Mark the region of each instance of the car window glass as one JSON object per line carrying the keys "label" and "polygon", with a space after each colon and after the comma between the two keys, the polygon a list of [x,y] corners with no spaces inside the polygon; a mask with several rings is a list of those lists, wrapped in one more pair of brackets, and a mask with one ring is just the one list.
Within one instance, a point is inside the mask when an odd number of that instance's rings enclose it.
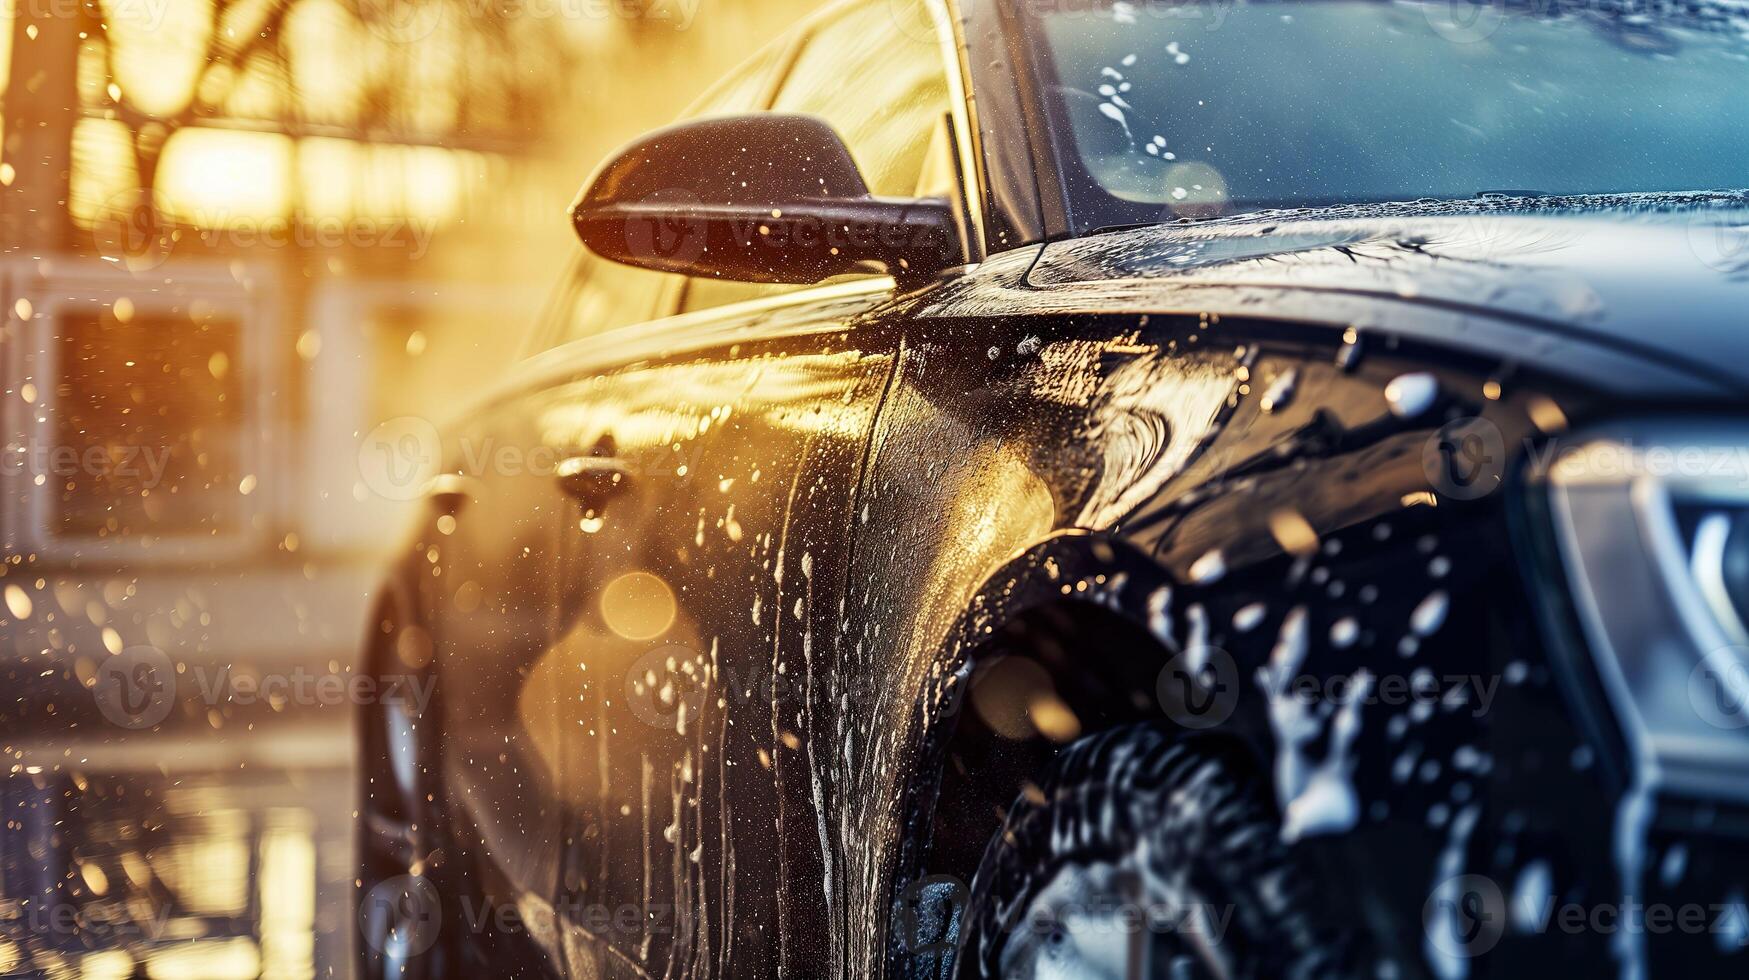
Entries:
{"label": "car window glass", "polygon": [[[821,116],[843,138],[873,195],[913,198],[921,192],[940,195],[940,166],[928,166],[932,154],[951,153],[951,141],[944,144],[932,137],[951,105],[944,65],[928,14],[921,0],[869,0],[849,7],[809,36],[773,102],[772,110]],[[696,310],[801,288],[793,285],[769,285],[696,279],[689,281],[682,310]]]}
{"label": "car window glass", "polygon": [[769,45],[716,83],[681,114],[681,119],[695,119],[764,110],[769,100],[776,76],[794,43],[787,38]]}
{"label": "car window glass", "polygon": [[774,111],[807,113],[821,117],[843,137],[872,194],[907,198],[916,192],[935,124],[949,109],[948,87],[942,57],[921,2],[871,0],[852,6],[809,38],[773,103]]}
{"label": "car window glass", "polygon": [[[671,309],[673,290],[677,290],[682,276],[640,269],[603,260],[579,248],[579,255],[541,321],[530,353],[663,315]],[[790,44],[782,42],[769,46],[725,76],[683,113],[682,118],[700,118],[763,110]]]}

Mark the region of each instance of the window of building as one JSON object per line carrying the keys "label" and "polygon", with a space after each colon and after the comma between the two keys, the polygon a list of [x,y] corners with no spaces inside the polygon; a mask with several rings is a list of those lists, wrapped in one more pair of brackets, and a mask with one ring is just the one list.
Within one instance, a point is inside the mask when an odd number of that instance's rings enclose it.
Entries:
{"label": "window of building", "polygon": [[64,309],[56,318],[53,342],[54,392],[44,414],[47,441],[33,445],[32,478],[40,478],[46,534],[65,539],[212,537],[236,532],[249,469],[242,458],[246,414],[242,386],[242,327],[236,317],[182,313],[139,313],[119,316],[113,306]]}

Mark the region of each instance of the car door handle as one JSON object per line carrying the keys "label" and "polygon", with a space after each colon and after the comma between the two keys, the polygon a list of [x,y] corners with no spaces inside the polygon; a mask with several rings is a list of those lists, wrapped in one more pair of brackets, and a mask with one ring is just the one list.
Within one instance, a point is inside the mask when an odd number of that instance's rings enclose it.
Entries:
{"label": "car door handle", "polygon": [[604,437],[591,453],[573,455],[561,459],[555,468],[555,475],[563,492],[579,502],[585,509],[599,515],[609,501],[624,491],[630,484],[630,469],[624,460],[612,454],[614,447],[610,437]]}

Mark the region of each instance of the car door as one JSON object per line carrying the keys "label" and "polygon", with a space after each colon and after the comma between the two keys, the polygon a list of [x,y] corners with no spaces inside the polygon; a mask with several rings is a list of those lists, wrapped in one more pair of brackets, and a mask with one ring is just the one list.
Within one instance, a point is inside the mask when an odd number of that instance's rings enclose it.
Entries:
{"label": "car door", "polygon": [[[886,296],[886,283],[832,288],[652,329],[689,351],[603,373],[584,372],[528,398],[529,416],[542,443],[591,460],[583,483],[555,475],[548,504],[569,511],[558,542],[564,626],[530,664],[521,695],[533,746],[547,770],[561,774],[567,848],[555,895],[567,963],[579,975],[776,972],[776,937],[786,924],[775,897],[786,874],[784,849],[774,844],[787,817],[778,772],[800,748],[790,688],[811,682],[810,640],[802,635],[821,596],[836,596],[853,490],[893,355],[890,344],[858,328],[857,317]],[[716,339],[722,329],[751,338],[724,346]]]}
{"label": "car door", "polygon": [[[600,374],[585,374],[530,399],[530,414],[545,443],[614,458],[621,484],[599,511],[583,500],[562,576],[580,613],[533,669],[534,688],[560,690],[554,751],[570,792],[567,857],[557,898],[568,965],[578,975],[817,975],[833,972],[846,926],[839,897],[848,848],[835,817],[840,717],[851,693],[831,675],[854,506],[866,448],[898,351],[891,278],[869,277],[788,291],[689,281],[689,307],[708,297],[742,302],[650,327],[651,360]],[[908,34],[887,0],[842,5],[801,31],[801,45],[771,107],[818,115],[839,130],[876,192],[909,195],[940,172],[951,143],[932,140],[948,107],[944,65],[935,39]]]}
{"label": "car door", "polygon": [[[579,577],[577,563],[631,523],[601,524],[602,507],[585,507],[568,494],[591,476],[576,469],[610,444],[585,441],[567,411],[589,411],[577,393],[614,363],[591,352],[629,351],[628,343],[594,336],[672,313],[684,278],[619,266],[582,254],[535,331],[536,346],[499,397],[487,400],[442,437],[443,477],[434,482],[434,506],[416,547],[417,617],[429,631],[443,723],[435,756],[441,760],[442,814],[449,851],[424,857],[465,908],[445,910],[483,947],[494,949],[506,971],[526,961],[563,962],[553,898],[561,886],[572,793],[559,749],[568,743],[552,729],[579,693],[554,685],[549,660],[575,632],[603,578]],[[761,53],[725,78],[690,115],[756,110],[766,104],[786,57],[782,45]],[[413,463],[436,453],[437,434],[421,419],[383,426],[385,448]],[[661,512],[663,480],[629,480],[613,516],[651,519]],[[613,430],[635,455],[647,449],[622,425]],[[637,556],[623,553],[588,571],[634,565]]]}

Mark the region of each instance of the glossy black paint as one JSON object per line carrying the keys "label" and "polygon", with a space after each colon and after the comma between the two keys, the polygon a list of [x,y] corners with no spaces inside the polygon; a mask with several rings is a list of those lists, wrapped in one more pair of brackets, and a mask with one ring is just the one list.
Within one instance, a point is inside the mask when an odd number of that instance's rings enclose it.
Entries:
{"label": "glossy black paint", "polygon": [[[595,507],[572,498],[558,473],[474,472],[452,529],[434,514],[409,552],[373,662],[382,670],[428,638],[440,707],[416,726],[414,785],[398,785],[388,754],[373,759],[370,792],[404,800],[366,834],[372,876],[413,869],[441,884],[443,961],[459,976],[930,976],[941,960],[918,955],[903,904],[931,876],[968,878],[1003,806],[1066,738],[1117,723],[1186,718],[1174,679],[1189,651],[1217,652],[1235,696],[1214,731],[1240,745],[1277,787],[1284,830],[1319,871],[1319,888],[1365,937],[1379,976],[1720,974],[1743,957],[1703,936],[1646,935],[1635,949],[1598,930],[1509,932],[1489,955],[1456,963],[1430,946],[1424,919],[1453,875],[1482,873],[1513,892],[1533,868],[1561,901],[1726,903],[1745,880],[1745,815],[1717,801],[1657,799],[1643,834],[1651,865],[1682,848],[1691,873],[1635,878],[1618,853],[1639,824],[1621,743],[1572,620],[1528,463],[1538,449],[1597,419],[1680,410],[1738,413],[1749,383],[1741,324],[1749,280],[1686,247],[1695,231],[1745,220],[1740,198],[1405,207],[1158,227],[1046,244],[1049,208],[1031,200],[1019,103],[982,4],[969,4],[961,30],[978,105],[990,258],[919,289],[857,283],[699,314],[559,348],[533,359],[451,438],[454,467],[489,443],[613,461],[626,487]],[[1057,721],[1005,734],[978,692],[1003,690],[1002,664],[1019,662]],[[1499,435],[1502,454],[1481,484],[1454,478],[1443,429],[1479,419]],[[1289,735],[1271,664],[1312,686],[1308,736]],[[1380,697],[1347,709],[1338,693],[1359,683]],[[1426,398],[1387,397],[1407,375]],[[518,913],[479,924],[480,903]],[[1435,698],[1386,700],[1386,686]]]}

